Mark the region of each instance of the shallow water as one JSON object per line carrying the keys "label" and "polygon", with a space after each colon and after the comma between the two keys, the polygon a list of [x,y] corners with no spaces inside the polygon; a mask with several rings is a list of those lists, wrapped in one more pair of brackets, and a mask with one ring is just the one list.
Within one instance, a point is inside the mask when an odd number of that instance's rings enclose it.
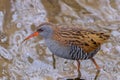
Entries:
{"label": "shallow water", "polygon": [[[21,41],[27,36],[32,33],[39,24],[46,21],[47,19],[51,22],[57,24],[63,24],[72,25],[70,24],[78,25],[85,28],[90,28],[97,31],[101,31],[110,32],[111,30],[111,37],[108,41],[108,42],[102,45],[101,50],[95,57],[95,58],[97,62],[100,66],[101,68],[101,72],[99,77],[98,80],[120,80],[120,26],[120,4],[119,6],[120,1],[118,0],[0,0],[0,80],[55,80],[59,78],[66,77],[75,76],[77,75],[76,64],[75,62],[57,57],[55,57],[57,62],[56,67],[57,68],[53,70],[51,53],[48,48],[45,47],[44,42],[40,37],[31,39],[21,44]],[[81,62],[81,66],[82,78],[88,80],[93,80],[93,79],[95,75],[96,71],[94,66],[90,60],[86,60]]]}

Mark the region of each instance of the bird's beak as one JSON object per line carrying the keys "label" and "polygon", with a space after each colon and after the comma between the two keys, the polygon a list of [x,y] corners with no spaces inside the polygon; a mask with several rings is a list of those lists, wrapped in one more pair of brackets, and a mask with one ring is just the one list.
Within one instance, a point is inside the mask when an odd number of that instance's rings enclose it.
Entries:
{"label": "bird's beak", "polygon": [[37,32],[35,32],[27,37],[22,41],[22,43],[27,40],[31,38],[39,35],[39,32],[35,31]]}

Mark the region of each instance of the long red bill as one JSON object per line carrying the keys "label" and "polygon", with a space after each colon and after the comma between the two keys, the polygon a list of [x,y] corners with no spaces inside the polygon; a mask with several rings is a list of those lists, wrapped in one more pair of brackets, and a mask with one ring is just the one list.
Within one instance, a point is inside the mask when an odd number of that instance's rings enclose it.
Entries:
{"label": "long red bill", "polygon": [[25,38],[22,42],[22,43],[27,40],[31,38],[39,35],[39,32],[34,32],[34,33]]}

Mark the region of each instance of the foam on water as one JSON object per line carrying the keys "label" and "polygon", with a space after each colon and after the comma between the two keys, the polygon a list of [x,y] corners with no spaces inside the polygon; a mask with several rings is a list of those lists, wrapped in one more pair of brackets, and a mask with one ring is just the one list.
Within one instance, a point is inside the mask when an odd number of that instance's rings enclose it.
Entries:
{"label": "foam on water", "polygon": [[1,46],[0,47],[0,55],[6,59],[11,60],[12,59],[12,55],[11,54],[8,50]]}
{"label": "foam on water", "polygon": [[3,26],[3,21],[4,15],[2,11],[0,11],[0,31],[3,31],[2,24]]}

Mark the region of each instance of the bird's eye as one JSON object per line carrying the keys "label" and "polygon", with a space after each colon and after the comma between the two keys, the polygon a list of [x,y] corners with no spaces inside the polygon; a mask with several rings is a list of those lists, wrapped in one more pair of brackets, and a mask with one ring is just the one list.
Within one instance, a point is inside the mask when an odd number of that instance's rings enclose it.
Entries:
{"label": "bird's eye", "polygon": [[39,32],[42,32],[44,30],[40,28],[41,29],[36,30]]}

